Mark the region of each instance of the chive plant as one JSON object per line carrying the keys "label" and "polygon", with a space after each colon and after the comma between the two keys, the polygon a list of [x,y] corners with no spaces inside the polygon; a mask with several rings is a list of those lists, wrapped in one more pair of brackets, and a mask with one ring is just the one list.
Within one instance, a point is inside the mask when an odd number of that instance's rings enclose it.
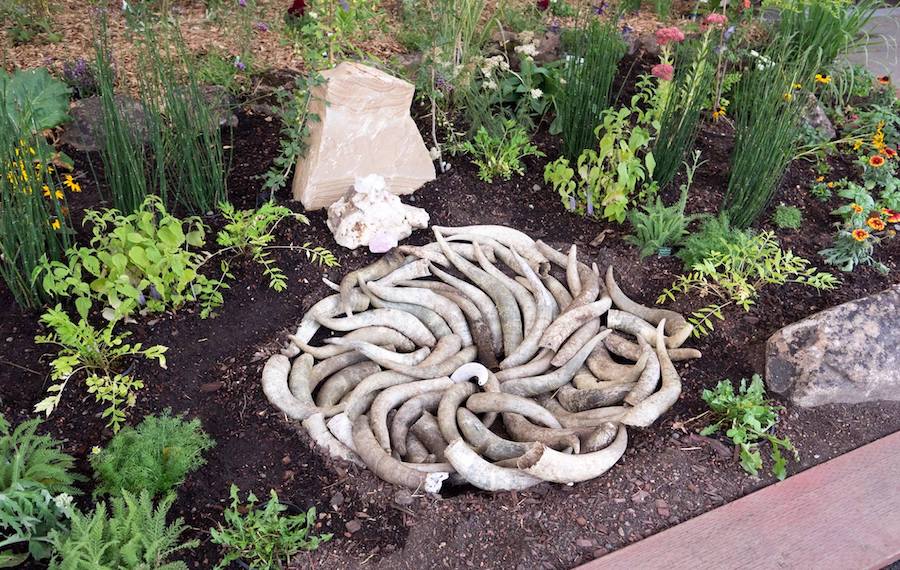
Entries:
{"label": "chive plant", "polygon": [[624,56],[626,47],[615,25],[595,19],[577,36],[571,53],[567,54],[562,74],[565,82],[557,98],[557,128],[561,133],[563,141],[563,154],[574,163],[583,150],[594,146],[596,139],[594,132],[600,120],[601,113],[610,106],[612,85],[619,63]]}

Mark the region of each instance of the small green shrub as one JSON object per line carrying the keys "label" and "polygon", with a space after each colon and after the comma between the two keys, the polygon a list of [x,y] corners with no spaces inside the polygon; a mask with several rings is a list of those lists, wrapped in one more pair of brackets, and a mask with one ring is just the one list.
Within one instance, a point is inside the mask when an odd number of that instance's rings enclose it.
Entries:
{"label": "small green shrub", "polygon": [[180,517],[171,524],[166,523],[167,514],[176,497],[173,493],[154,506],[151,493],[144,491],[138,497],[126,491],[111,500],[112,508],[110,513],[105,503],[100,503],[90,515],[74,513],[70,533],[53,532],[52,537],[56,551],[50,563],[50,570],[100,570],[127,569],[154,570],[187,570],[187,565],[179,561],[169,561],[180,551],[196,547],[200,542],[196,540],[181,542],[181,536],[187,528]]}
{"label": "small green shrub", "polygon": [[188,473],[195,471],[205,464],[203,453],[214,446],[215,442],[204,433],[199,420],[184,421],[181,417],[173,417],[167,409],[162,416],[147,416],[136,428],[126,427],[112,438],[106,448],[91,457],[91,464],[99,483],[94,494],[105,494],[118,495],[125,491],[136,494],[145,489],[153,496],[167,493],[183,482]]}
{"label": "small green shrub", "polygon": [[504,121],[501,134],[493,137],[484,126],[480,127],[473,139],[464,142],[460,145],[460,149],[471,156],[474,164],[478,166],[480,179],[490,184],[496,176],[504,180],[510,180],[513,174],[524,175],[525,169],[521,159],[527,156],[545,156],[534,144],[532,144],[526,131],[513,120]]}
{"label": "small green shrub", "polygon": [[666,206],[658,195],[652,204],[643,206],[643,211],[629,211],[629,219],[636,232],[625,239],[641,248],[640,254],[642,258],[657,252],[664,247],[678,246],[688,233],[688,225],[700,216],[684,214],[689,191],[693,180],[694,174],[699,165],[700,151],[695,151],[692,165],[684,164],[687,168],[687,182],[680,187],[680,200],[671,206]]}
{"label": "small green shrub", "polygon": [[85,213],[85,222],[91,224],[92,236],[89,247],[74,247],[67,250],[68,263],[52,261],[44,263],[34,274],[46,292],[56,296],[75,297],[75,303],[81,318],[86,318],[94,300],[103,303],[107,318],[114,319],[147,312],[154,313],[177,309],[188,302],[201,301],[201,317],[207,317],[223,300],[220,290],[228,287],[223,281],[210,279],[197,272],[207,255],[190,249],[204,246],[205,229],[200,219],[195,217],[180,219],[167,212],[160,198],[149,195],[137,211],[126,215],[115,209],[99,211],[90,210]]}
{"label": "small green shrub", "polygon": [[831,213],[841,218],[831,246],[818,252],[827,263],[845,272],[853,271],[860,264],[872,266],[882,273],[888,273],[888,267],[874,258],[875,247],[883,240],[894,235],[890,225],[900,222],[900,213],[886,206],[884,192],[877,202],[867,189],[855,183],[844,180],[840,182],[839,196],[846,200],[845,204]]}
{"label": "small green shrub", "polygon": [[797,207],[781,204],[776,207],[773,217],[774,224],[780,229],[786,229],[797,230],[802,226],[803,218],[801,210]]}
{"label": "small green shrub", "polygon": [[129,344],[123,341],[130,333],[115,334],[116,321],[111,322],[102,330],[98,331],[83,318],[75,324],[58,304],[41,317],[41,322],[50,328],[50,334],[35,336],[35,342],[39,344],[52,344],[59,347],[59,351],[51,364],[51,378],[55,383],[48,388],[50,395],[36,405],[35,412],[45,412],[48,416],[57,407],[67,383],[74,377],[84,372],[88,392],[95,394],[95,400],[107,404],[101,416],[108,419],[108,425],[116,432],[125,418],[124,408],[133,406],[136,400],[135,392],[143,387],[143,382],[130,374],[128,360],[140,357],[157,360],[160,366],[164,368],[166,347],[158,345],[144,349],[141,343]]}
{"label": "small green shrub", "polygon": [[713,251],[721,251],[727,244],[734,243],[748,236],[748,232],[732,228],[727,215],[722,213],[717,216],[707,218],[701,225],[699,230],[691,234],[685,239],[676,254],[682,262],[684,269],[688,270],[709,257]]}
{"label": "small green shrub", "polygon": [[247,505],[240,504],[238,487],[232,484],[230,490],[231,506],[224,511],[225,526],[220,525],[218,529],[210,529],[211,541],[227,549],[224,557],[215,569],[227,568],[232,561],[241,560],[253,568],[282,569],[291,557],[302,550],[316,550],[321,543],[331,540],[332,534],[311,535],[316,519],[316,509],[311,507],[305,514],[285,516],[284,512],[288,507],[280,502],[274,490],[270,491],[270,499],[262,509],[258,504],[258,498],[251,492],[247,497]]}
{"label": "small green shrub", "polygon": [[263,267],[264,275],[269,278],[271,288],[279,292],[284,290],[287,285],[286,276],[270,256],[271,249],[278,247],[289,249],[298,249],[304,252],[308,260],[329,267],[334,267],[339,265],[333,253],[321,246],[313,246],[310,241],[300,246],[289,245],[285,246],[274,246],[274,230],[281,221],[289,218],[308,225],[308,218],[301,214],[296,214],[286,207],[278,206],[271,202],[266,202],[256,210],[237,210],[229,202],[222,202],[219,207],[221,212],[227,223],[217,236],[217,243],[225,248],[216,253],[232,252],[251,257]]}
{"label": "small green shrub", "polygon": [[[74,458],[60,450],[61,443],[46,435],[38,435],[39,420],[31,420],[21,423],[14,430],[0,413],[0,568],[19,565],[30,557],[40,560],[49,557],[51,551],[49,534],[53,531],[66,529],[73,512],[72,495],[80,493],[74,486],[82,477],[73,472]],[[21,544],[27,548],[25,552],[12,552],[10,547],[21,550]]]}
{"label": "small green shrub", "polygon": [[698,336],[709,334],[713,328],[713,317],[724,320],[723,309],[735,303],[747,312],[754,305],[762,288],[767,285],[783,285],[787,283],[799,283],[821,290],[833,289],[840,281],[829,273],[817,271],[808,260],[781,249],[773,232],[767,231],[758,234],[738,233],[733,242],[723,242],[721,248],[712,250],[703,260],[695,264],[688,274],[680,276],[671,287],[663,292],[656,302],[661,303],[668,299],[674,301],[679,294],[686,295],[694,291],[701,298],[713,297],[717,300],[690,314],[688,321],[694,326],[693,335]]}
{"label": "small green shrub", "polygon": [[786,477],[786,461],[781,450],[793,452],[795,460],[799,460],[799,454],[788,438],[779,439],[769,432],[778,421],[778,413],[782,408],[766,398],[764,385],[760,375],[754,375],[748,387],[746,379],[742,379],[739,390],[736,394],[730,380],[720,381],[714,390],[703,389],[702,399],[706,402],[715,418],[715,422],[701,430],[701,435],[709,435],[725,429],[727,436],[739,450],[741,465],[747,473],[756,476],[763,465],[758,446],[760,441],[767,441],[771,444],[772,472],[780,481]]}

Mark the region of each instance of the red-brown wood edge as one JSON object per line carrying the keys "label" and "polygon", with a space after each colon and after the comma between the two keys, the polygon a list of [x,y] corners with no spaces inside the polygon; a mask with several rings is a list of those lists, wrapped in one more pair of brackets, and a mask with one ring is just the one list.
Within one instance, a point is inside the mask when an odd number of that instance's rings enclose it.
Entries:
{"label": "red-brown wood edge", "polygon": [[835,570],[882,568],[900,559],[900,431],[730,503],[581,566],[578,570],[653,570],[759,568]]}

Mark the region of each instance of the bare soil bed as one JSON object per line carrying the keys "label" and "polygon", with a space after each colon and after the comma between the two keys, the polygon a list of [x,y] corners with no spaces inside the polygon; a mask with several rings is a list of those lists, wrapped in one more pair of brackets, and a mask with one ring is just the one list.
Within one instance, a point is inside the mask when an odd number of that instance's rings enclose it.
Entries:
{"label": "bare soil bed", "polygon": [[[319,508],[321,532],[334,532],[335,540],[295,561],[296,568],[569,568],[697,515],[773,482],[768,474],[757,480],[745,475],[726,444],[697,436],[698,423],[680,424],[704,412],[700,392],[724,378],[735,380],[763,371],[765,339],[781,327],[823,309],[884,289],[900,281],[900,243],[887,241],[877,255],[892,271],[884,276],[867,267],[842,275],[842,287],[824,294],[797,285],[765,290],[757,307],[749,313],[733,309],[710,337],[686,343],[703,351],[702,359],[679,365],[685,388],[680,401],[653,428],[628,430],[632,442],[621,461],[602,478],[573,486],[543,484],[528,492],[490,494],[466,488],[451,491],[442,497],[414,496],[382,482],[368,471],[329,462],[266,401],[259,384],[261,364],[313,303],[328,294],[321,268],[308,264],[299,252],[276,253],[290,285],[285,293],[272,292],[255,265],[235,262],[235,279],[216,318],[202,320],[190,309],[129,325],[137,341],[168,345],[168,371],[142,364],[137,371],[146,384],[129,416],[132,422],[167,408],[199,418],[218,445],[207,454],[208,463],[181,486],[174,513],[185,518],[202,545],[187,557],[191,568],[211,568],[220,557],[206,530],[219,522],[231,482],[262,495],[273,487],[285,501]],[[633,298],[648,305],[680,274],[678,259],[639,258],[635,247],[623,241],[628,228],[570,215],[541,178],[546,159],[528,159],[526,177],[485,185],[465,158],[456,158],[450,171],[403,200],[428,210],[435,225],[506,224],[555,245],[576,243],[583,261],[596,261],[601,268],[614,262],[621,287]],[[787,465],[792,474],[900,429],[900,402],[787,410],[777,430],[792,439],[801,454],[800,462]],[[36,314],[25,314],[15,306],[8,291],[0,286],[0,409],[13,423],[26,419],[48,385],[49,357],[32,340],[40,331]],[[230,199],[240,207],[254,207],[261,184],[254,177],[265,170],[277,150],[278,121],[243,113],[234,135],[234,155],[229,181]],[[783,245],[823,266],[816,252],[830,243],[833,203],[821,204],[805,191],[815,177],[811,164],[793,163],[775,199],[802,208],[805,222],[799,232],[779,232]],[[42,429],[65,441],[66,450],[79,458],[79,470],[89,474],[88,454],[110,438],[97,406],[81,386],[73,385]],[[732,136],[725,123],[705,126],[698,144],[708,162],[698,174],[689,203],[690,211],[715,211],[727,182]],[[315,242],[338,253],[342,267],[325,272],[332,281],[377,257],[363,251],[344,251],[332,241],[321,211],[310,213],[311,226],[281,224],[278,243]],[[74,214],[101,203],[97,185],[86,179],[84,192],[72,205]],[[549,157],[555,157],[557,140],[540,133],[536,141]],[[689,298],[671,307],[684,313],[704,305],[703,299]],[[67,148],[82,172],[90,172],[87,156]],[[417,244],[430,240],[426,231],[418,231],[409,240]],[[837,160],[833,165],[837,176],[851,167]],[[89,506],[91,486],[86,484],[81,506]],[[212,217],[207,220],[214,231],[222,222]]]}

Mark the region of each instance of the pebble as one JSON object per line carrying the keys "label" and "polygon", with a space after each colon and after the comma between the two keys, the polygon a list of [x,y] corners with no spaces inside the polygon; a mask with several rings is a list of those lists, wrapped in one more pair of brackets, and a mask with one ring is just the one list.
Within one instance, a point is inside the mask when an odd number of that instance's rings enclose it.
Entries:
{"label": "pebble", "polygon": [[593,551],[592,554],[595,558],[599,558],[607,554],[608,551],[604,548],[598,548]]}
{"label": "pebble", "polygon": [[338,490],[331,498],[330,503],[332,507],[336,508],[340,506],[344,501],[344,497],[342,493]]}
{"label": "pebble", "polygon": [[590,539],[582,538],[576,540],[576,546],[586,549],[593,548],[594,544],[594,541]]}
{"label": "pebble", "polygon": [[588,521],[583,517],[580,516],[575,519],[577,524],[582,527],[586,526]]}
{"label": "pebble", "polygon": [[536,192],[541,190],[541,186],[538,184],[534,184],[532,188],[533,191],[537,191]]}
{"label": "pebble", "polygon": [[655,502],[657,511],[660,516],[666,518],[670,516],[670,511],[668,503],[662,499],[657,499]]}
{"label": "pebble", "polygon": [[394,501],[399,505],[404,506],[408,506],[412,505],[415,499],[409,491],[405,489],[400,489],[395,493],[394,497]]}
{"label": "pebble", "polygon": [[651,495],[646,491],[640,490],[632,495],[631,500],[637,503],[641,503]]}
{"label": "pebble", "polygon": [[282,459],[281,461],[284,466],[285,464],[285,466],[291,463],[291,459],[290,455],[285,455]]}
{"label": "pebble", "polygon": [[362,524],[359,520],[353,519],[346,524],[346,528],[349,533],[355,533],[362,529]]}
{"label": "pebble", "polygon": [[213,382],[205,383],[200,386],[200,391],[207,393],[211,393],[216,391],[220,389],[224,386],[224,382],[220,381],[216,381],[218,382]]}

